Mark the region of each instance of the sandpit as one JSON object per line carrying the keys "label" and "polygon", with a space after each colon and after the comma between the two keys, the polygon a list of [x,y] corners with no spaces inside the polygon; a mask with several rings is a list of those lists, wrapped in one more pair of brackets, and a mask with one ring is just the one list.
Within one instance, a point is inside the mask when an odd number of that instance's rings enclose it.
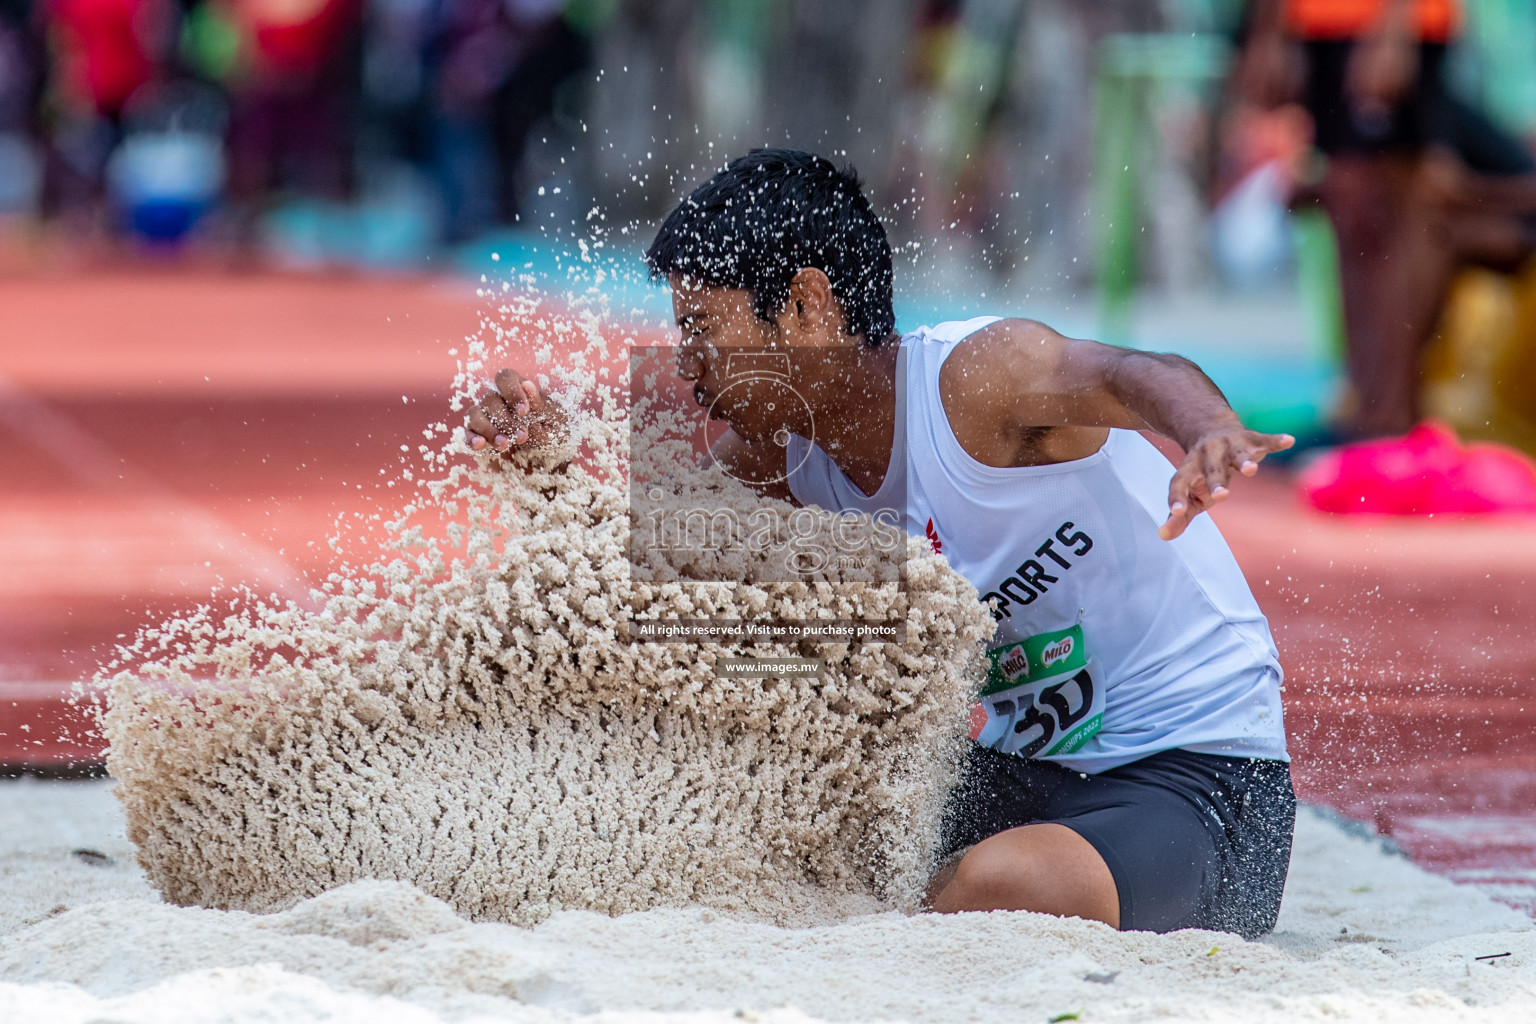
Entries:
{"label": "sandpit", "polygon": [[[1536,1021],[1536,931],[1522,914],[1419,869],[1375,840],[1305,808],[1300,815],[1294,861],[1277,932],[1257,944],[1209,932],[1117,933],[1097,924],[1018,913],[942,917],[884,912],[810,928],[788,928],[701,909],[661,909],[617,917],[562,911],[533,928],[470,922],[416,889],[396,883],[360,882],[269,916],[163,905],[135,862],[109,782],[0,781],[0,1020],[142,1024],[189,1021],[396,1022],[491,1021],[590,1022],[867,1021],[1044,1020],[1075,1011],[1083,1021]],[[105,854],[113,863],[70,855],[83,846]]]}

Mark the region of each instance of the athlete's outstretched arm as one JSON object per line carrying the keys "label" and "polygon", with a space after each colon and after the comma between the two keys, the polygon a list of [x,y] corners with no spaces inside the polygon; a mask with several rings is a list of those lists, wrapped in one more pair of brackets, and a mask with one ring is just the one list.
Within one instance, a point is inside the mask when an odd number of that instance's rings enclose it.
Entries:
{"label": "athlete's outstretched arm", "polygon": [[[1169,485],[1169,517],[1159,530],[1164,540],[1179,537],[1192,517],[1226,497],[1233,472],[1250,477],[1266,455],[1293,446],[1293,436],[1259,433],[1245,428],[1214,383],[1192,361],[1176,355],[1144,352],[1065,337],[1037,321],[1003,320],[978,332],[962,349],[978,381],[996,381],[977,390],[979,395],[990,392],[1002,401],[989,402],[1002,430],[1035,427],[1113,427],[1152,430],[1178,443],[1187,453]],[[950,360],[963,355],[958,349]]]}

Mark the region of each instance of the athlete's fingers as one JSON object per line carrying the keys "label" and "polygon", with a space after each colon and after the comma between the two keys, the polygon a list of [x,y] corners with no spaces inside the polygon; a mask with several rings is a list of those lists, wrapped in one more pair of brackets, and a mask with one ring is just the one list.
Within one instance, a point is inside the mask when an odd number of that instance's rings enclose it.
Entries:
{"label": "athlete's fingers", "polygon": [[520,386],[526,410],[536,415],[544,411],[548,403],[548,399],[540,390],[535,382],[525,379]]}
{"label": "athlete's fingers", "polygon": [[[511,368],[506,368],[497,373],[495,395],[504,401],[510,415],[517,418],[536,417],[550,409],[550,396],[541,391],[537,383]],[[487,392],[488,398],[493,393]]]}
{"label": "athlete's fingers", "polygon": [[1268,452],[1259,445],[1259,439],[1263,436],[1248,432],[1229,447],[1228,458],[1228,468],[1242,475],[1251,476],[1257,472],[1258,464]]}
{"label": "athlete's fingers", "polygon": [[1171,506],[1169,517],[1159,529],[1159,536],[1165,540],[1173,540],[1182,534],[1194,518],[1207,508],[1209,503],[1196,495],[1191,494],[1187,501]]}
{"label": "athlete's fingers", "polygon": [[1159,536],[1165,540],[1172,540],[1183,532],[1187,524],[1190,506],[1192,501],[1192,482],[1193,470],[1191,458],[1187,457],[1172,477],[1169,488],[1169,516],[1159,529]]}
{"label": "athlete's fingers", "polygon": [[1225,440],[1204,442],[1190,451],[1179,466],[1170,483],[1169,494],[1169,516],[1159,529],[1159,534],[1165,541],[1181,536],[1192,519],[1228,495],[1229,464],[1231,447]]}
{"label": "athlete's fingers", "polygon": [[1294,436],[1287,434],[1269,434],[1249,432],[1241,446],[1256,463],[1268,455],[1288,449],[1295,444]]}
{"label": "athlete's fingers", "polygon": [[1198,452],[1198,456],[1206,490],[1212,501],[1222,500],[1228,493],[1227,487],[1229,468],[1227,457],[1222,449],[1226,447],[1224,443],[1219,445],[1209,444],[1201,446]]}
{"label": "athlete's fingers", "polygon": [[[558,415],[559,410],[550,405],[549,397],[540,391],[537,384],[513,368],[504,368],[496,373],[493,380],[485,382],[484,389],[466,417],[467,442],[472,451],[481,452],[489,447],[499,452],[505,452],[514,446],[525,444],[530,438],[530,425],[540,419],[540,413]],[[541,429],[536,433],[547,434],[547,430]]]}
{"label": "athlete's fingers", "polygon": [[1188,524],[1187,511],[1182,507],[1171,508],[1169,517],[1159,529],[1159,538],[1168,541],[1178,538],[1184,532]]}
{"label": "athlete's fingers", "polygon": [[1259,464],[1269,452],[1265,450],[1251,447],[1234,448],[1229,459],[1229,466],[1244,476],[1251,477],[1257,473]]}
{"label": "athlete's fingers", "polygon": [[[517,371],[511,368],[504,368],[495,375],[495,386],[499,395],[517,415],[526,415],[530,410],[530,396],[524,385],[532,384]],[[533,386],[533,395],[537,396],[537,385]]]}
{"label": "athlete's fingers", "polygon": [[1260,434],[1258,436],[1259,446],[1263,449],[1264,455],[1289,449],[1295,445],[1297,439],[1291,434]]}
{"label": "athlete's fingers", "polygon": [[1295,444],[1294,436],[1287,434],[1268,434],[1249,432],[1247,443],[1234,449],[1232,463],[1244,476],[1252,476],[1257,472],[1259,465],[1267,455],[1288,449]]}
{"label": "athlete's fingers", "polygon": [[1192,473],[1188,458],[1177,469],[1170,482],[1168,499],[1170,510],[1183,510],[1187,505],[1192,482]]}
{"label": "athlete's fingers", "polygon": [[492,391],[487,391],[481,398],[476,407],[493,426],[505,433],[509,433],[514,424],[515,414],[509,404],[499,393]]}
{"label": "athlete's fingers", "polygon": [[482,402],[472,406],[467,417],[467,426],[472,433],[488,440],[494,437],[497,429],[496,424]]}
{"label": "athlete's fingers", "polygon": [[485,412],[483,408],[477,405],[471,411],[467,419],[467,425],[470,431],[469,442],[471,449],[478,452],[484,450],[487,445],[499,449],[505,446],[507,439],[502,428],[498,427]]}
{"label": "athlete's fingers", "polygon": [[1191,487],[1187,498],[1177,515],[1171,509],[1169,518],[1158,532],[1164,540],[1172,540],[1183,534],[1195,518],[1214,504],[1214,499],[1203,493],[1203,484],[1197,481]]}

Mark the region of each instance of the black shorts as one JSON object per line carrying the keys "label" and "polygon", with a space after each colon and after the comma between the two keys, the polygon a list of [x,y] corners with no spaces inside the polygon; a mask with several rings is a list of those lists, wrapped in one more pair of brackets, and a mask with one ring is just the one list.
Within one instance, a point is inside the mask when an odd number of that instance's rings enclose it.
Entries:
{"label": "black shorts", "polygon": [[1470,169],[1489,176],[1512,176],[1536,173],[1536,161],[1523,143],[1446,88],[1443,75],[1446,52],[1444,44],[1420,43],[1419,72],[1409,89],[1391,109],[1377,112],[1356,111],[1347,98],[1348,69],[1356,43],[1349,40],[1314,40],[1306,43],[1307,75],[1304,102],[1313,119],[1316,146],[1325,153],[1356,153],[1375,156],[1390,153],[1418,153],[1433,145],[1452,149]]}
{"label": "black shorts", "polygon": [[1307,71],[1304,102],[1314,121],[1315,143],[1324,153],[1357,152],[1373,155],[1396,151],[1418,152],[1433,144],[1444,141],[1447,132],[1446,97],[1442,76],[1445,48],[1444,44],[1419,44],[1419,72],[1400,100],[1388,110],[1368,112],[1355,110],[1347,97],[1346,83],[1350,63],[1356,44],[1353,40],[1310,40],[1305,45]]}
{"label": "black shorts", "polygon": [[1057,823],[1072,829],[1089,842],[1106,862],[1118,888],[1121,929],[1166,932],[1185,927],[1235,932],[1250,940],[1273,929],[1288,871],[1296,804],[1286,762],[1216,756],[1181,750],[1166,751],[1099,774],[1086,775],[1049,761],[1027,759],[974,744],[966,755],[959,780],[944,808],[940,860],[998,833],[1026,824]]}

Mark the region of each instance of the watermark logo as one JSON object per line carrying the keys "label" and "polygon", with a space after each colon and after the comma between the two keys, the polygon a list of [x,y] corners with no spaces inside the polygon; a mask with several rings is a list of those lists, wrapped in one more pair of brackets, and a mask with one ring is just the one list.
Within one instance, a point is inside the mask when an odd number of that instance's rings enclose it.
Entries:
{"label": "watermark logo", "polygon": [[[813,440],[815,435],[815,416],[810,404],[790,383],[790,360],[787,352],[743,351],[724,354],[724,386],[718,393],[704,392],[712,397],[699,426],[704,450],[711,451],[729,429],[728,414],[739,408],[758,406],[768,415],[782,417],[786,423],[810,424],[808,437]],[[775,453],[783,452],[775,470],[752,478],[737,475],[736,467],[721,464],[725,472],[750,486],[786,482],[793,471],[803,467],[808,460],[811,449],[808,442],[801,445],[793,468],[789,464],[793,434],[786,424],[772,430],[766,442]]]}
{"label": "watermark logo", "polygon": [[761,658],[723,658],[716,666],[716,675],[724,677],[768,678],[773,677],[818,677],[826,674],[828,670],[825,662],[821,659],[793,657],[765,657]]}
{"label": "watermark logo", "polygon": [[729,618],[709,619],[658,618],[621,621],[620,632],[627,640],[660,643],[733,643],[756,644],[767,643],[792,644],[804,642],[823,643],[905,643],[907,638],[905,620],[802,619],[798,620],[773,619],[751,620]]}
{"label": "watermark logo", "polygon": [[[752,578],[762,582],[797,582],[825,578],[877,582],[899,580],[906,550],[905,489],[900,480],[879,488],[880,502],[864,499],[857,509],[790,507],[781,500],[794,474],[812,462],[819,430],[835,426],[834,437],[857,437],[863,408],[847,396],[857,376],[859,352],[833,348],[792,353],[781,349],[718,350],[699,346],[632,349],[631,498],[633,510],[629,555],[636,579],[662,581],[682,577],[706,581],[736,582],[743,578],[741,558],[755,561]],[[677,445],[690,451],[688,459],[672,459],[653,471],[652,449]],[[719,487],[719,471],[748,487],[747,492]],[[841,473],[834,460],[818,472]]]}

